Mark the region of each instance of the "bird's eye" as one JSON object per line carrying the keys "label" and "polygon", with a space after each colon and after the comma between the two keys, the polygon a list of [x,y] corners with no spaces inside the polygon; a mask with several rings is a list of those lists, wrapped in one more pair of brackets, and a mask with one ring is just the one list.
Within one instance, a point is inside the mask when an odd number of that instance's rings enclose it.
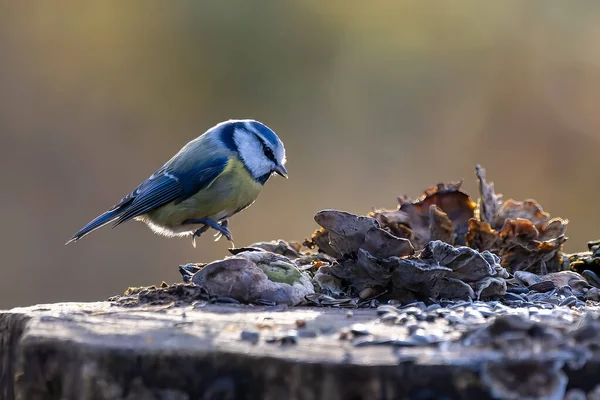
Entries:
{"label": "bird's eye", "polygon": [[273,152],[271,148],[264,144],[263,145],[263,151],[266,157],[273,162],[275,162],[275,158]]}

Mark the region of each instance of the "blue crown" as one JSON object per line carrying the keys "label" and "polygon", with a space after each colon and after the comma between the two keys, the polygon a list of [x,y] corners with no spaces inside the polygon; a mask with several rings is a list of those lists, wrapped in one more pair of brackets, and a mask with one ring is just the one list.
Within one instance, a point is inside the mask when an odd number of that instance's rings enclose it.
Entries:
{"label": "blue crown", "polygon": [[237,146],[233,138],[234,131],[237,129],[241,129],[255,133],[259,133],[264,139],[274,147],[277,147],[281,145],[278,136],[269,128],[261,122],[254,120],[230,120],[218,126],[217,128],[220,132],[219,134],[222,141],[227,147],[231,151],[237,152]]}
{"label": "blue crown", "polygon": [[278,137],[273,130],[269,128],[264,124],[258,121],[253,120],[249,120],[245,122],[256,132],[260,133],[262,137],[274,147],[280,146],[280,141]]}

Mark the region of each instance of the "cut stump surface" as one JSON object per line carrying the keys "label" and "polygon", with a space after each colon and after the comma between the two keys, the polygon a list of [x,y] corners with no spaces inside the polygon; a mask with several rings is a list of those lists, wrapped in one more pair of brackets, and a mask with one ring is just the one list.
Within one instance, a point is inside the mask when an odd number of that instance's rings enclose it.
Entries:
{"label": "cut stump surface", "polygon": [[[390,325],[382,323],[374,309],[295,308],[210,304],[122,307],[109,302],[67,303],[43,305],[0,312],[0,397],[5,399],[326,399],[465,398],[489,398],[494,390],[484,376],[485,360],[501,360],[498,354],[464,347],[381,345],[357,345],[356,338],[373,336],[404,337],[407,328],[400,324]],[[594,357],[572,374],[585,383],[584,375],[597,377],[599,364]],[[591,380],[586,390],[590,390],[596,385]],[[571,372],[565,366],[564,373],[571,378]],[[433,321],[429,328],[436,329]]]}

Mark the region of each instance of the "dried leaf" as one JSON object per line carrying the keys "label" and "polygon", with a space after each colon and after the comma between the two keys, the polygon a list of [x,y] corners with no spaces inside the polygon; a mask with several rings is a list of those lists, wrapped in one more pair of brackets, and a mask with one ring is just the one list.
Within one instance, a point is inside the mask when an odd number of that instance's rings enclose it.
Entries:
{"label": "dried leaf", "polygon": [[410,227],[410,219],[406,213],[402,212],[398,212],[398,210],[378,210],[374,209],[369,215],[376,219],[382,228],[384,228],[391,232],[394,236],[402,238],[409,239],[411,243],[415,243],[414,236]]}
{"label": "dried leaf", "polygon": [[525,219],[531,221],[536,228],[538,229],[551,219],[550,215],[548,213],[544,212],[542,208],[535,200],[531,199],[523,201],[517,201],[510,199],[503,203],[495,217],[493,223],[491,224],[493,228],[498,229],[502,227],[507,219]]}
{"label": "dried leaf", "polygon": [[356,259],[346,259],[337,264],[333,265],[330,270],[333,275],[339,278],[346,280],[359,292],[366,288],[375,287],[380,287],[384,288],[389,284],[391,276],[390,271],[390,266],[383,263],[363,249],[359,249]]}
{"label": "dried leaf", "polygon": [[466,283],[458,279],[449,277],[442,277],[434,282],[430,289],[431,298],[437,299],[441,298],[466,300],[469,299],[475,299],[476,296],[472,288]]}
{"label": "dried leaf", "polygon": [[482,222],[491,223],[497,215],[502,204],[502,195],[494,193],[494,183],[487,183],[485,179],[485,169],[478,164],[476,167],[476,173],[479,183],[480,196],[479,203],[479,217]]}
{"label": "dried leaf", "polygon": [[562,259],[559,254],[562,244],[567,240],[563,235],[559,238],[543,242],[537,241],[533,241],[527,244],[527,248],[519,244],[513,246],[508,249],[502,251],[502,260],[501,265],[508,270],[512,272],[523,270],[535,273],[542,274],[549,272],[557,272],[560,268]]}
{"label": "dried leaf", "polygon": [[[394,264],[391,269],[392,273],[392,292],[396,294],[406,291],[411,291],[423,297],[436,298],[442,297],[455,299],[468,297],[472,299],[476,298],[476,294],[467,282],[475,283],[490,277],[500,278],[504,276],[503,270],[499,265],[499,258],[488,252],[479,253],[475,250],[465,247],[456,248],[441,241],[434,241],[429,243],[417,257],[397,258],[392,258],[384,263]],[[503,295],[506,289],[504,284],[504,290]],[[496,288],[501,293],[501,289]]]}
{"label": "dried leaf", "polygon": [[426,260],[431,260],[441,265],[451,269],[449,276],[467,282],[472,282],[480,280],[486,277],[496,275],[496,271],[493,266],[499,263],[499,258],[486,251],[482,253],[467,247],[459,247],[457,248],[440,241],[431,241],[421,253],[420,258]]}
{"label": "dried leaf", "polygon": [[[437,235],[441,235],[452,244],[464,245],[469,219],[473,217],[476,205],[465,192],[460,190],[461,182],[446,184],[439,184],[435,187],[427,189],[421,197],[414,201],[405,196],[398,197],[399,207],[397,211],[375,210],[370,214],[380,223],[381,227],[387,229],[398,237],[408,238],[416,249],[422,249],[432,238],[432,230]],[[448,234],[448,227],[444,226],[442,215],[436,211],[436,209],[447,216],[452,224],[453,235]],[[438,219],[432,223],[432,216]],[[432,206],[437,208],[430,212]]]}
{"label": "dried leaf", "polygon": [[501,296],[505,294],[507,290],[507,284],[505,279],[497,277],[487,277],[479,281],[474,284],[475,297],[479,300],[497,296]]}
{"label": "dried leaf", "polygon": [[499,241],[496,245],[500,248],[510,248],[511,246],[518,245],[527,246],[529,243],[537,240],[539,236],[539,231],[530,220],[518,218],[516,219],[507,219],[504,224],[498,235]]}
{"label": "dried leaf", "polygon": [[331,246],[329,242],[329,234],[324,228],[320,228],[313,233],[310,239],[304,241],[303,245],[308,248],[312,249],[316,247],[321,251],[326,254],[334,258],[341,258],[342,254]]}
{"label": "dried leaf", "polygon": [[565,235],[568,222],[568,220],[559,218],[553,218],[541,226],[539,230],[540,233],[539,238],[540,240],[545,241],[557,238]]}
{"label": "dried leaf", "polygon": [[[314,217],[322,227],[304,244],[338,260],[331,268],[331,274],[342,280],[342,289],[350,287],[357,291],[372,289],[376,291],[386,290],[393,297],[400,300],[444,296],[451,298],[474,298],[498,296],[506,292],[507,284],[520,285],[515,279],[510,279],[509,272],[521,273],[530,272],[541,275],[560,270],[564,260],[560,252],[565,239],[567,220],[550,217],[535,200],[516,201],[512,200],[503,201],[502,195],[495,193],[494,185],[486,181],[485,170],[478,164],[476,171],[481,196],[477,205],[460,189],[461,183],[440,184],[426,190],[422,196],[415,200],[402,196],[398,198],[399,206],[397,210],[374,210],[366,217],[334,210],[323,210]],[[585,260],[568,260],[573,267],[593,262],[593,257],[587,254]],[[414,250],[420,251],[415,257]]]}
{"label": "dried leaf", "polygon": [[497,232],[493,230],[488,222],[483,221],[479,221],[474,218],[469,220],[468,231],[466,237],[466,244],[470,247],[481,251],[486,250],[491,250],[495,248],[497,239]]}
{"label": "dried leaf", "polygon": [[320,226],[324,228],[328,238],[328,245],[341,255],[356,252],[364,243],[365,237],[370,230],[374,228],[380,228],[378,223],[374,218],[359,216],[346,212],[334,210],[321,210],[315,216],[315,220]]}
{"label": "dried leaf", "polygon": [[392,283],[395,292],[407,290],[423,296],[427,296],[431,295],[431,289],[434,283],[451,272],[451,269],[435,263],[427,262],[430,260],[426,260],[403,258],[394,258],[386,263],[392,268]]}
{"label": "dried leaf", "polygon": [[403,256],[413,254],[414,250],[409,240],[397,237],[381,228],[376,220],[370,217],[358,216],[350,213],[334,210],[322,210],[315,216],[315,220],[322,226],[321,230],[316,232],[313,236],[312,242],[318,245],[320,250],[339,259],[346,255],[350,255],[363,248],[377,258],[386,258],[392,256]]}
{"label": "dried leaf", "polygon": [[380,228],[376,228],[368,231],[365,237],[365,241],[361,247],[375,257],[381,259],[396,256],[400,257],[414,254],[414,249],[408,239],[399,238]]}
{"label": "dried leaf", "polygon": [[430,240],[439,240],[443,241],[447,243],[454,243],[454,228],[450,219],[446,213],[445,213],[439,208],[434,204],[429,207],[429,220]]}

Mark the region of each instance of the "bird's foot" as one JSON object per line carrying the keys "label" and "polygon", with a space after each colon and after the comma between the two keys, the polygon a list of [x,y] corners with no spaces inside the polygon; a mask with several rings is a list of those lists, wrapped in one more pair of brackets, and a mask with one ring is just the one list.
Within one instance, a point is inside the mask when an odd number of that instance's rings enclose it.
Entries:
{"label": "bird's foot", "polygon": [[[228,221],[227,219],[222,221],[219,223],[220,227],[228,230]],[[215,242],[220,240],[223,235],[224,234],[220,231],[217,231],[214,236],[215,238]],[[233,244],[233,242],[230,237],[228,240],[232,242]],[[230,234],[231,236],[231,233]]]}
{"label": "bird's foot", "polygon": [[192,236],[192,244],[195,249],[196,247],[196,238],[199,237],[211,227],[209,225],[205,225],[195,231]]}
{"label": "bird's foot", "polygon": [[218,232],[214,235],[215,237],[215,242],[219,240],[220,240],[220,238],[224,236],[230,243],[231,241],[232,248],[235,248],[235,244],[233,240],[231,232],[228,228],[228,220],[224,220],[219,223],[220,229],[217,229]]}
{"label": "bird's foot", "polygon": [[232,235],[228,228],[228,222],[229,221],[225,220],[220,223],[212,219],[208,218],[203,218],[199,219],[192,219],[184,221],[182,224],[204,224],[204,226],[196,230],[193,234],[193,244],[195,248],[195,241],[196,237],[199,237],[210,228],[217,230],[217,236],[216,240],[219,240],[222,235],[229,241],[233,244]]}

